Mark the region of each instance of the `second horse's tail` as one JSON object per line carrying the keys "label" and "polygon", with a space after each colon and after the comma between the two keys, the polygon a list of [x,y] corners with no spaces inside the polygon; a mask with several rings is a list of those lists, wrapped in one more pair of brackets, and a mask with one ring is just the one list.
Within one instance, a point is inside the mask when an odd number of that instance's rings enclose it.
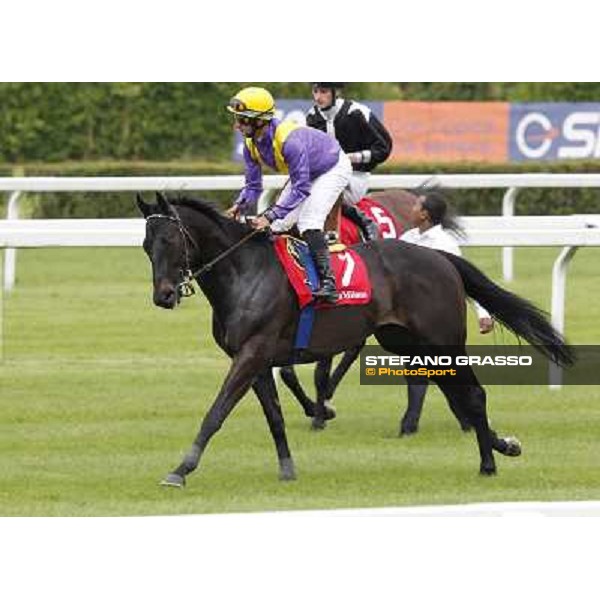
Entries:
{"label": "second horse's tail", "polygon": [[463,258],[445,252],[441,252],[455,267],[461,276],[467,295],[482,305],[496,320],[540,350],[546,356],[559,365],[564,366],[572,365],[575,360],[574,349],[566,343],[562,335],[549,322],[546,313],[528,301],[504,289],[496,284],[472,264]]}

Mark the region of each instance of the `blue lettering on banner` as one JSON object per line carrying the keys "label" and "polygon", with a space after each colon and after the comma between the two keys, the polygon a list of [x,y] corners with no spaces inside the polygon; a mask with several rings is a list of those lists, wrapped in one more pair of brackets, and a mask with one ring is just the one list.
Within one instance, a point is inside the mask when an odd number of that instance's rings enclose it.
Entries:
{"label": "blue lettering on banner", "polygon": [[510,159],[516,161],[581,159],[600,158],[600,103],[525,103],[510,105],[510,126],[509,149]]}

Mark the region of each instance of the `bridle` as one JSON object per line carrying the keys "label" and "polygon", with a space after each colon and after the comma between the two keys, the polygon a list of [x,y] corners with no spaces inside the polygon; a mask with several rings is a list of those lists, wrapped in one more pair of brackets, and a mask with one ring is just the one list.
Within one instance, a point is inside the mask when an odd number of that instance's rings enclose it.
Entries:
{"label": "bridle", "polygon": [[166,219],[176,224],[183,241],[184,255],[184,268],[180,268],[180,276],[181,280],[177,285],[178,292],[180,297],[188,297],[195,294],[195,290],[193,286],[194,279],[202,277],[211,270],[215,265],[228,256],[245,243],[255,235],[262,231],[258,229],[254,229],[233,245],[221,253],[214,259],[206,263],[196,270],[192,272],[190,258],[190,253],[188,242],[190,242],[195,249],[199,250],[198,245],[182,222],[180,217],[175,208],[171,207],[175,215],[153,214],[146,217],[147,222],[151,219]]}

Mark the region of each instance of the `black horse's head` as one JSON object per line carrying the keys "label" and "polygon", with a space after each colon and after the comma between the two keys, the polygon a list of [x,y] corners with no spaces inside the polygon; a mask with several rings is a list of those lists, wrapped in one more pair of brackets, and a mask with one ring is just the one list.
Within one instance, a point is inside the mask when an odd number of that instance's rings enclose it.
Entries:
{"label": "black horse's head", "polygon": [[157,306],[167,309],[173,309],[180,300],[180,286],[190,268],[190,240],[177,212],[162,193],[156,193],[157,205],[147,204],[138,193],[137,204],[146,221],[146,232],[143,247],[152,265],[154,290],[153,301]]}

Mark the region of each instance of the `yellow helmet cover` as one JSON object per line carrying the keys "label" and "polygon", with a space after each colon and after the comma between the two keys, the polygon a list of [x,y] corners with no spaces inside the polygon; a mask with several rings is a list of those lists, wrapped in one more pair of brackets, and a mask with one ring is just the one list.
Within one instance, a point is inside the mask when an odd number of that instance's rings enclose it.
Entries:
{"label": "yellow helmet cover", "polygon": [[268,90],[258,87],[249,87],[241,90],[230,100],[227,110],[233,114],[250,118],[259,118],[269,120],[273,118],[275,113],[275,105],[273,97]]}

